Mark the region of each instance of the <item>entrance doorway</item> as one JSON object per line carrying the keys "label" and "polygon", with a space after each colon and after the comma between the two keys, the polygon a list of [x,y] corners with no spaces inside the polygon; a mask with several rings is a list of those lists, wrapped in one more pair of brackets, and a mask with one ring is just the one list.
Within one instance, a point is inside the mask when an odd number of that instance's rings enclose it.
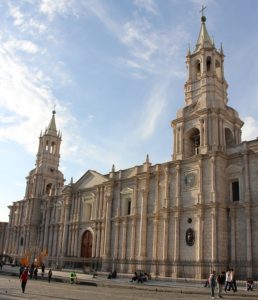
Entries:
{"label": "entrance doorway", "polygon": [[91,258],[92,256],[92,233],[88,230],[86,231],[85,231],[82,237],[81,251],[81,255],[82,257]]}

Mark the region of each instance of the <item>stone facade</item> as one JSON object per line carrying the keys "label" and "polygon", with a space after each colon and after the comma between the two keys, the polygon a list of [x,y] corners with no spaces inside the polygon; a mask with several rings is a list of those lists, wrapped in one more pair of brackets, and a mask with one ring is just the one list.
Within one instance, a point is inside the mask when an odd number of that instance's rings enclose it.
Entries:
{"label": "stone facade", "polygon": [[178,111],[176,118],[171,124],[173,130],[174,140],[172,160],[152,166],[148,156],[142,165],[123,170],[116,171],[114,166],[109,174],[104,175],[92,170],[87,171],[77,182],[64,186],[63,174],[58,170],[60,154],[61,134],[56,132],[55,111],[46,131],[40,135],[36,166],[27,176],[27,187],[24,199],[13,203],[10,207],[10,217],[5,248],[5,252],[17,259],[26,256],[32,259],[40,252],[47,264],[59,266],[84,265],[107,271],[115,268],[119,272],[131,273],[138,269],[146,270],[156,276],[205,278],[212,268],[221,271],[230,266],[236,268],[239,278],[253,277],[258,279],[258,266],[256,258],[258,254],[258,140],[241,142],[241,128],[243,124],[235,110],[227,105],[227,83],[224,77],[224,58],[223,49],[216,49],[208,34],[203,15],[198,40],[193,53],[189,50],[186,58],[188,77],[184,87],[185,93],[185,106]]}
{"label": "stone facade", "polygon": [[[6,222],[0,222],[0,256],[5,254],[4,252],[4,248],[6,236],[8,223]],[[1,261],[1,257],[0,259]]]}

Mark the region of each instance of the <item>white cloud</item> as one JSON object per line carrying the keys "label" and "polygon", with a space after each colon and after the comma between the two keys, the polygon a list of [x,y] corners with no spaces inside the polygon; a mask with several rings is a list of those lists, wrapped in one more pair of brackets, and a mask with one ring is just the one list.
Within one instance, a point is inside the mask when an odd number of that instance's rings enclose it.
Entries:
{"label": "white cloud", "polygon": [[3,44],[3,46],[7,51],[12,52],[16,51],[17,50],[23,51],[28,53],[33,54],[37,53],[39,50],[38,46],[34,43],[28,40],[19,40],[12,38]]}
{"label": "white cloud", "polygon": [[146,11],[151,13],[155,15],[159,14],[158,13],[158,10],[156,4],[153,0],[135,0],[134,2],[137,7],[145,9]]}
{"label": "white cloud", "polygon": [[39,6],[40,11],[45,14],[48,15],[49,19],[52,20],[58,15],[70,14],[77,15],[77,5],[79,1],[69,0],[60,0],[56,1],[50,0],[42,0]]}
{"label": "white cloud", "polygon": [[254,117],[249,116],[244,119],[244,123],[245,123],[242,129],[242,140],[245,141],[256,139],[258,136],[258,121],[253,118]]}
{"label": "white cloud", "polygon": [[147,102],[145,108],[142,112],[142,114],[140,117],[141,122],[140,120],[139,128],[137,131],[137,135],[138,135],[143,139],[148,139],[153,133],[155,131],[156,125],[166,106],[168,88],[169,88],[170,81],[168,78],[161,81],[154,86],[150,93],[150,97],[147,100]]}
{"label": "white cloud", "polygon": [[9,12],[11,16],[14,20],[14,25],[17,26],[21,26],[24,22],[24,16],[22,12],[20,10],[18,6],[14,7],[16,6],[9,5]]}
{"label": "white cloud", "polygon": [[[51,117],[50,113],[54,103],[57,104],[58,110],[60,113],[59,117],[64,125],[70,119],[66,112],[65,108],[61,108],[60,103],[52,94],[51,90],[45,85],[44,81],[39,80],[37,75],[33,71],[25,65],[15,56],[7,52],[2,48],[0,51],[0,107],[3,112],[2,114],[3,120],[8,122],[2,122],[0,129],[0,139],[4,140],[7,139],[15,141],[25,147],[30,153],[35,153],[37,146],[35,142],[43,126],[47,125]],[[66,115],[68,120],[62,120],[62,115]]]}

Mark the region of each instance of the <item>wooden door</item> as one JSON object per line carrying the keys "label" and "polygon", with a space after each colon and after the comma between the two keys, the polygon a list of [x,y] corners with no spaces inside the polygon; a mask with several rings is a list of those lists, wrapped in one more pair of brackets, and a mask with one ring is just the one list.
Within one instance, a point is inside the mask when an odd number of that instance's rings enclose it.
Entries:
{"label": "wooden door", "polygon": [[84,257],[88,258],[92,257],[92,236],[91,232],[87,230],[85,232],[82,237],[81,256]]}

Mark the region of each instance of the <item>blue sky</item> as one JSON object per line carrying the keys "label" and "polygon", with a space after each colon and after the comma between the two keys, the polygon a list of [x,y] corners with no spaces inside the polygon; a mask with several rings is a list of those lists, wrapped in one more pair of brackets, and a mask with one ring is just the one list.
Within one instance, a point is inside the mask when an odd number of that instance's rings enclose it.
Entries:
{"label": "blue sky", "polygon": [[0,151],[1,181],[0,198],[1,204],[0,221],[8,221],[8,211],[7,206],[24,197],[26,180],[29,171],[34,168],[40,131],[45,129],[49,122],[55,104],[57,126],[62,132],[63,140],[61,150],[60,167],[69,183],[71,176],[76,182],[89,168],[107,175],[114,163],[116,170],[123,169],[142,164],[148,153],[152,164],[167,162],[171,159],[173,141],[172,130],[170,126],[171,120],[175,119],[177,110],[184,105],[184,93],[183,88],[186,78],[185,58],[189,43],[192,50],[197,40],[200,28],[201,6],[205,4],[206,26],[218,49],[223,42],[225,56],[225,77],[229,84],[228,95],[229,100],[228,104],[238,110],[241,118],[245,123],[242,136],[243,140],[255,139],[258,135],[258,2],[253,0],[209,0],[205,1],[193,0],[32,0],[10,1],[0,1]]}

